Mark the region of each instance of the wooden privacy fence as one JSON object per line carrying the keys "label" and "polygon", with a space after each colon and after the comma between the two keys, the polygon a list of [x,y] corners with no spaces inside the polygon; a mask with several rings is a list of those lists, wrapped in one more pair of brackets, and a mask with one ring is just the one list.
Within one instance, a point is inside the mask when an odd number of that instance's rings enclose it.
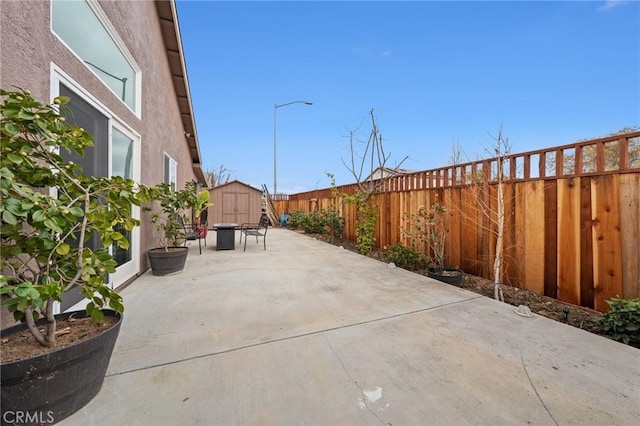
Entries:
{"label": "wooden privacy fence", "polygon": [[[511,155],[503,159],[505,212],[505,283],[574,304],[606,311],[606,300],[612,297],[640,297],[640,132],[633,132],[559,147]],[[493,279],[492,265],[496,238],[496,177],[500,161],[495,158],[431,170],[399,175],[389,178],[371,200],[378,213],[375,235],[377,248],[385,248],[395,243],[412,244],[403,232],[409,214],[415,213],[421,205],[427,208],[438,198],[448,209],[446,224],[448,231],[445,254],[446,265],[461,267],[465,272]],[[355,240],[356,207],[332,197],[331,188],[284,196],[275,202],[277,213],[299,211],[308,212],[336,206],[345,220],[344,238]],[[352,194],[357,190],[357,185],[338,186],[338,192]],[[491,206],[488,215],[482,210],[482,204]]]}

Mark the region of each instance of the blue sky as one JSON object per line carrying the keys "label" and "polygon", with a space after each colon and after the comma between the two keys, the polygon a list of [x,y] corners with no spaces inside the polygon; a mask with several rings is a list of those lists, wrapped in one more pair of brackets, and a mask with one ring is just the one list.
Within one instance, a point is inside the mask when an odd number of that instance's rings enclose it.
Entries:
{"label": "blue sky", "polygon": [[190,1],[177,0],[177,8],[199,140],[205,169],[226,166],[233,178],[260,188],[263,183],[273,190],[273,125],[274,105],[305,99],[314,105],[294,104],[277,109],[277,192],[295,193],[330,186],[326,171],[335,174],[338,185],[354,181],[341,160],[350,161],[348,131],[357,129],[361,139],[366,139],[370,130],[369,110],[374,109],[386,151],[391,154],[390,167],[407,155],[404,169],[424,170],[447,165],[453,142],[458,143],[472,160],[482,155],[501,126],[515,153],[566,144],[582,139],[607,135],[624,127],[640,125],[640,3],[633,1],[556,2],[414,1],[409,2],[313,1],[298,2]]}

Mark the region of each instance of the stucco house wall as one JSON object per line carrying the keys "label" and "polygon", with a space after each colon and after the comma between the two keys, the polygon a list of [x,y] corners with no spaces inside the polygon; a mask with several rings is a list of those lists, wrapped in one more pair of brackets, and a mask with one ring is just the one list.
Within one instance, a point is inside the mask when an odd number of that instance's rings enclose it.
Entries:
{"label": "stucco house wall", "polygon": [[[180,109],[166,47],[163,37],[163,31],[177,31],[179,41],[179,32],[171,20],[161,19],[159,13],[160,7],[153,1],[94,1],[101,8],[135,60],[141,71],[141,100],[139,117],[126,106],[58,37],[52,30],[50,1],[41,0],[37,1],[0,1],[0,87],[10,90],[12,85],[30,89],[36,97],[44,101],[51,101],[53,74],[59,72],[77,83],[85,93],[112,113],[112,117],[139,136],[139,149],[138,164],[141,183],[152,185],[162,182],[164,177],[164,156],[165,152],[177,161],[177,186],[182,189],[187,181],[202,181],[202,177],[194,171],[194,151],[199,155],[199,149],[195,140],[196,149],[190,148],[185,135],[184,115]],[[139,246],[135,253],[138,260],[137,275],[149,268],[146,250],[155,246],[151,225],[141,212],[142,225],[139,232]],[[173,1],[163,1],[164,11],[175,11]],[[183,58],[180,50],[178,58]]]}

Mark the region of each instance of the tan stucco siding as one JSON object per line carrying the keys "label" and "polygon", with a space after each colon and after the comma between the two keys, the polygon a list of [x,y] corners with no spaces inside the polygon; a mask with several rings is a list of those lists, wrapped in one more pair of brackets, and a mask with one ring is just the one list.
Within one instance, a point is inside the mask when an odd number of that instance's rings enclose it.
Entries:
{"label": "tan stucco siding", "polygon": [[[30,89],[36,97],[46,101],[50,101],[51,81],[51,64],[53,63],[134,132],[141,136],[140,160],[141,183],[152,185],[163,181],[163,156],[165,151],[178,162],[178,186],[183,187],[185,182],[196,179],[192,167],[192,159],[185,139],[183,126],[170,72],[157,11],[153,1],[99,1],[101,7],[141,70],[141,93],[140,118],[133,112],[82,63],[51,30],[50,12],[51,8],[49,1],[0,1],[0,87],[7,89],[16,86]],[[146,221],[143,213],[143,224],[141,228],[141,246],[139,254],[141,270],[148,269],[146,251],[155,245],[150,224]]]}

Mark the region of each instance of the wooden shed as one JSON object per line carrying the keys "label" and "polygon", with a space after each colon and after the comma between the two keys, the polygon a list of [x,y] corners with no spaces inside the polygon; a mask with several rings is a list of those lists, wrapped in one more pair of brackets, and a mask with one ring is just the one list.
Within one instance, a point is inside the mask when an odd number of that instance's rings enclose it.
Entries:
{"label": "wooden shed", "polygon": [[214,223],[235,223],[239,224],[248,223],[259,223],[262,211],[262,191],[258,189],[236,180],[224,184],[210,189],[210,201],[214,205],[209,207],[207,221],[210,226]]}

